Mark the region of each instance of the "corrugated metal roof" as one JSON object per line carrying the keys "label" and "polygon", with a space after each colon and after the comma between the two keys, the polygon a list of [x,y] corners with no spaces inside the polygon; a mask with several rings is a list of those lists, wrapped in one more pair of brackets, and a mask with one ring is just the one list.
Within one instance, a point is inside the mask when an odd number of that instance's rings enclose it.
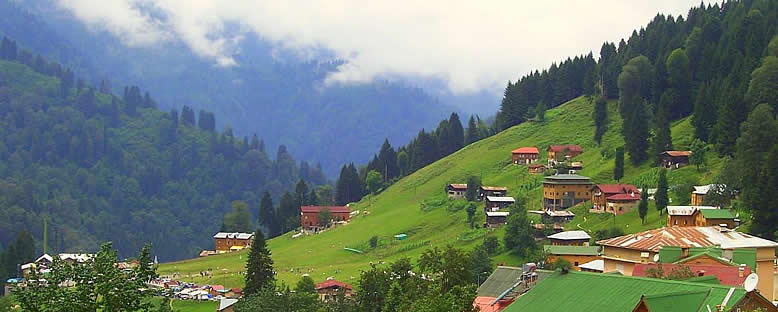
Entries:
{"label": "corrugated metal roof", "polygon": [[599,241],[597,243],[601,245],[631,249],[657,252],[664,246],[678,246],[684,248],[717,246],[723,249],[727,249],[753,247],[778,247],[778,243],[746,234],[722,228],[717,227],[668,227],[650,230]]}
{"label": "corrugated metal roof", "polygon": [[704,209],[706,210],[701,210],[702,215],[707,219],[735,219],[737,216],[732,210],[728,209]]}
{"label": "corrugated metal roof", "polygon": [[255,235],[252,233],[230,232],[217,232],[213,237],[213,238],[220,239],[232,238],[237,239],[249,239],[253,237]]}
{"label": "corrugated metal roof", "polygon": [[495,298],[501,295],[506,290],[513,286],[520,278],[523,271],[521,268],[514,267],[498,266],[479,287],[477,291],[477,296],[491,297]]}
{"label": "corrugated metal roof", "polygon": [[485,191],[506,191],[508,190],[507,187],[486,186],[481,186],[481,190],[482,189]]}
{"label": "corrugated metal roof", "polygon": [[578,255],[595,256],[600,255],[600,246],[579,246],[557,245],[544,245],[544,251],[549,254],[556,255]]}
{"label": "corrugated metal roof", "polygon": [[539,152],[538,148],[536,147],[520,147],[522,148],[515,149],[511,152],[514,154],[538,154]]}
{"label": "corrugated metal roof", "polygon": [[604,271],[604,260],[602,259],[598,259],[579,265],[579,268],[584,269],[602,272]]}
{"label": "corrugated metal roof", "polygon": [[491,202],[515,202],[515,199],[512,197],[503,197],[491,196],[487,196],[486,199]]}
{"label": "corrugated metal roof", "polygon": [[587,240],[591,238],[589,234],[584,231],[580,230],[575,230],[577,231],[566,231],[558,233],[549,236],[547,237],[551,239],[564,240],[578,240],[587,239]]}
{"label": "corrugated metal roof", "polygon": [[306,213],[317,213],[321,211],[322,209],[326,208],[332,213],[349,213],[350,211],[349,207],[345,206],[301,206],[301,212]]}
{"label": "corrugated metal roof", "polygon": [[690,151],[666,151],[662,154],[666,154],[672,157],[688,157],[693,153]]}
{"label": "corrugated metal roof", "polygon": [[509,213],[508,211],[487,211],[486,214],[487,216],[492,217],[506,217],[510,214]]}
{"label": "corrugated metal roof", "polygon": [[453,183],[448,185],[451,186],[449,187],[456,189],[465,189],[467,188],[467,184],[457,184]]}

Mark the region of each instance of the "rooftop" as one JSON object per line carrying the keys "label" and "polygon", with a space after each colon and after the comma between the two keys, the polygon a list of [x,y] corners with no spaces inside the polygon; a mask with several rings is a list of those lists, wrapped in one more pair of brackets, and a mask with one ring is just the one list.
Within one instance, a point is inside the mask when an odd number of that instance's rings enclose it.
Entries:
{"label": "rooftop", "polygon": [[585,240],[591,239],[591,236],[584,231],[580,230],[577,230],[573,231],[566,231],[558,233],[549,236],[547,237],[551,239],[562,240],[578,240],[587,239]]}
{"label": "rooftop", "polygon": [[506,191],[508,190],[507,187],[486,186],[481,186],[481,190],[482,189],[486,191]]}
{"label": "rooftop", "polygon": [[584,269],[602,272],[604,271],[604,260],[602,259],[598,259],[579,265],[579,268]]}
{"label": "rooftop", "polygon": [[511,202],[511,203],[515,202],[515,199],[512,197],[505,197],[491,196],[487,196],[486,199],[487,201],[492,202]]}
{"label": "rooftop", "polygon": [[538,154],[539,152],[538,148],[536,147],[522,147],[512,151],[513,154]]}
{"label": "rooftop", "polygon": [[690,216],[694,214],[698,210],[705,210],[718,209],[717,207],[709,206],[667,206],[667,210],[669,215],[674,216]]}
{"label": "rooftop", "polygon": [[698,307],[686,307],[686,304],[679,304],[669,311],[676,311],[681,312],[692,311],[696,312],[701,307],[710,306],[713,311],[716,305],[722,304],[728,297],[727,306],[731,306],[743,298],[745,294],[745,289],[725,286],[677,281],[585,272],[571,271],[565,274],[556,272],[547,277],[508,307],[504,312],[518,312],[531,311],[535,312],[554,311],[576,312],[581,311],[615,312],[632,311],[644,295],[664,295],[674,292],[709,292]]}
{"label": "rooftop", "polygon": [[737,214],[730,209],[706,209],[700,211],[705,218],[708,219],[733,219],[737,218]]}
{"label": "rooftop", "polygon": [[489,217],[507,217],[509,214],[509,212],[507,211],[487,211],[486,214]]}
{"label": "rooftop", "polygon": [[592,256],[596,256],[600,255],[600,246],[575,246],[553,245],[544,245],[544,250],[547,254],[560,255],[569,255]]}
{"label": "rooftop", "polygon": [[[745,265],[742,274],[739,272],[740,268],[739,266],[712,265],[700,265],[692,264],[688,265],[665,263],[661,266],[666,275],[673,270],[676,270],[683,266],[688,267],[692,272],[706,276],[714,276],[721,285],[738,286],[742,285],[746,278],[751,272],[750,268]],[[647,276],[648,269],[657,268],[657,264],[645,264],[641,263],[635,265],[632,275],[634,276],[641,277]]]}
{"label": "rooftop", "polygon": [[618,194],[612,195],[607,197],[606,200],[613,201],[636,201],[641,200],[640,195],[639,193],[632,193],[628,194],[620,193],[622,194]]}
{"label": "rooftop", "polygon": [[570,152],[573,152],[582,153],[583,151],[582,147],[579,145],[567,144],[569,145],[550,145],[548,149],[548,151],[556,152],[560,152],[566,149]]}
{"label": "rooftop", "polygon": [[778,243],[747,234],[716,226],[711,227],[668,227],[650,230],[599,241],[597,243],[601,245],[622,248],[657,252],[664,246],[678,246],[682,248],[699,247],[707,247],[716,246],[724,249],[745,248],[749,247],[762,248],[773,248],[778,247]]}
{"label": "rooftop", "polygon": [[467,184],[459,184],[453,183],[448,185],[451,186],[449,187],[456,189],[465,189],[467,188]]}
{"label": "rooftop", "polygon": [[666,151],[661,154],[665,154],[668,155],[672,157],[688,157],[693,153],[690,151]]}
{"label": "rooftop", "polygon": [[235,239],[249,239],[253,238],[254,234],[252,233],[245,233],[235,232],[231,233],[227,232],[217,232],[213,237],[213,238],[218,239],[228,239],[226,238]]}
{"label": "rooftop", "polygon": [[316,284],[316,288],[317,290],[329,288],[333,287],[344,288],[350,290],[352,290],[352,286],[348,284],[332,279],[328,280],[324,282]]}
{"label": "rooftop", "polygon": [[498,266],[479,287],[477,291],[477,296],[490,297],[496,298],[502,294],[506,290],[513,286],[520,278],[520,277],[523,272],[522,268],[502,266]]}
{"label": "rooftop", "polygon": [[590,178],[583,176],[575,174],[556,174],[558,175],[546,176],[544,179],[544,184],[582,184],[593,185]]}
{"label": "rooftop", "polygon": [[628,193],[632,192],[636,193],[640,193],[639,189],[633,185],[627,184],[597,184],[596,186],[604,193],[609,194]]}
{"label": "rooftop", "polygon": [[345,206],[301,206],[301,212],[306,213],[317,213],[321,211],[322,209],[327,208],[330,212],[335,213],[349,213],[350,211],[349,207]]}

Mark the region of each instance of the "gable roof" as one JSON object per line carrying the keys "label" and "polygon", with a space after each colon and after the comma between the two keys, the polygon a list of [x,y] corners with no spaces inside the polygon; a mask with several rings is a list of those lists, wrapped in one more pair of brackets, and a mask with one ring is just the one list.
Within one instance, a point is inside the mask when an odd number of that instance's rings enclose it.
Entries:
{"label": "gable roof", "polygon": [[461,184],[451,183],[453,184],[448,184],[449,187],[456,189],[467,189],[467,184]]}
{"label": "gable roof", "polygon": [[663,155],[667,155],[673,157],[688,157],[693,153],[690,151],[666,151],[661,154]]}
{"label": "gable roof", "polygon": [[253,238],[254,234],[252,233],[230,232],[217,232],[213,237],[213,238],[218,239],[228,239],[226,238],[234,239],[238,239],[245,240]]}
{"label": "gable roof", "polygon": [[674,261],[675,264],[684,264],[689,262],[695,260],[703,258],[708,258],[718,262],[724,265],[731,266],[736,266],[738,265],[723,257],[722,258],[720,253],[717,254],[712,251],[707,251],[699,253]]}
{"label": "gable roof", "polygon": [[674,311],[698,311],[710,294],[710,290],[699,289],[701,290],[690,290],[667,293],[642,296],[641,303],[646,305],[651,312]]}
{"label": "gable roof", "polygon": [[579,268],[584,269],[592,270],[600,272],[604,272],[604,260],[602,259],[597,259],[586,263],[579,265]]}
{"label": "gable roof", "polygon": [[596,256],[600,255],[600,246],[578,246],[556,245],[544,245],[544,250],[547,254],[558,255],[569,255],[592,256]]}
{"label": "gable roof", "polygon": [[583,176],[575,174],[555,174],[557,175],[546,176],[543,183],[552,184],[588,184],[590,185],[594,183],[590,179],[590,178]]}
{"label": "gable roof", "polygon": [[486,199],[487,201],[492,202],[508,202],[512,203],[516,201],[515,200],[513,197],[507,197],[491,196],[487,196]]}
{"label": "gable roof", "polygon": [[641,200],[640,195],[641,194],[630,193],[632,194],[628,194],[620,193],[622,194],[618,194],[612,195],[607,197],[606,200],[612,200],[631,201],[637,201]]}
{"label": "gable roof", "polygon": [[579,145],[569,144],[567,145],[551,145],[548,147],[548,151],[555,152],[560,152],[566,149],[570,152],[578,153],[582,153],[583,151],[582,147]]}
{"label": "gable roof", "polygon": [[561,232],[548,236],[549,239],[566,240],[581,240],[585,239],[586,240],[591,239],[590,235],[584,231],[580,230],[576,230],[574,231],[565,231]]}
{"label": "gable roof", "polygon": [[508,190],[507,187],[486,186],[485,186],[481,186],[480,188],[485,191],[506,191]]}
{"label": "gable roof", "polygon": [[658,251],[664,246],[678,246],[682,248],[699,247],[706,247],[717,246],[723,249],[728,249],[754,247],[758,248],[767,247],[778,248],[778,243],[747,234],[714,226],[710,227],[666,227],[617,237],[598,241],[600,245],[647,251]]}
{"label": "gable roof", "polygon": [[508,211],[487,211],[485,213],[487,217],[506,217],[508,216],[510,212]]}
{"label": "gable roof", "polygon": [[706,210],[711,210],[718,209],[717,207],[709,206],[667,206],[667,210],[669,215],[674,216],[689,216],[693,215],[696,211],[701,210],[699,211]]}
{"label": "gable roof", "polygon": [[600,189],[604,193],[608,194],[629,193],[633,192],[639,194],[640,190],[636,186],[629,184],[597,184],[596,187]]}
{"label": "gable roof", "polygon": [[352,290],[352,286],[343,282],[341,282],[333,279],[331,280],[327,280],[324,282],[316,284],[316,289],[319,290],[334,287],[344,288],[350,290]]}
{"label": "gable roof", "polygon": [[537,147],[523,147],[516,149],[512,150],[512,154],[539,154],[539,151]]}
{"label": "gable roof", "polygon": [[349,213],[350,211],[349,207],[345,206],[301,206],[301,212],[306,213],[319,213],[322,209],[327,208],[332,213]]}
{"label": "gable roof", "polygon": [[[624,276],[612,274],[571,271],[565,274],[558,271],[547,277],[522,296],[516,299],[513,304],[508,307],[504,312],[518,312],[531,311],[535,312],[556,311],[574,312],[579,311],[617,312],[631,311],[644,295],[654,295],[685,291],[711,291],[702,302],[701,307],[710,306],[712,309],[729,297],[727,306],[731,306],[743,298],[746,292],[743,288],[687,282]],[[698,310],[685,310],[677,309],[672,311],[684,312]]]}
{"label": "gable roof", "polygon": [[737,215],[730,209],[707,209],[703,210],[699,210],[706,219],[733,219],[737,218]]}

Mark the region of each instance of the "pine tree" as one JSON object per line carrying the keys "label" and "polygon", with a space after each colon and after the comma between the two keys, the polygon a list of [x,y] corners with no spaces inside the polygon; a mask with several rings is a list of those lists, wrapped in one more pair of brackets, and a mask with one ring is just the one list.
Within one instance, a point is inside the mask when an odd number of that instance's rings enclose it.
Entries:
{"label": "pine tree", "polygon": [[622,147],[617,147],[615,153],[615,162],[614,166],[613,173],[614,180],[619,181],[623,177],[624,173],[624,148]]}
{"label": "pine tree", "polygon": [[691,122],[695,129],[695,136],[701,140],[708,142],[711,130],[716,121],[716,111],[711,103],[706,84],[702,84],[699,88],[697,96],[694,105],[694,112]]}
{"label": "pine tree", "polygon": [[641,192],[641,199],[638,208],[639,215],[641,219],[641,223],[645,225],[645,219],[647,214],[648,208],[648,190],[644,187]]}
{"label": "pine tree", "polygon": [[674,89],[677,95],[669,107],[667,107],[668,111],[673,118],[678,118],[686,116],[691,112],[691,108],[689,104],[692,103],[691,98],[691,77],[689,65],[689,59],[686,53],[683,49],[678,48],[671,52],[666,61],[666,68],[670,87]]}
{"label": "pine tree", "polygon": [[645,104],[633,108],[631,112],[631,117],[627,123],[623,126],[623,130],[625,141],[625,146],[626,150],[629,154],[631,162],[636,165],[647,159],[647,154],[649,134],[648,129],[648,119],[645,113]]}
{"label": "pine tree", "polygon": [[757,182],[760,182],[760,172],[765,166],[766,159],[769,154],[764,152],[766,150],[771,150],[773,145],[777,143],[775,134],[778,130],[772,109],[768,104],[760,104],[749,114],[748,119],[741,125],[741,136],[737,139],[736,154],[736,158],[740,164],[741,184],[742,185],[741,196],[744,207],[756,207],[761,197],[766,197],[765,193],[761,193]]}
{"label": "pine tree", "polygon": [[245,287],[243,290],[244,295],[249,296],[258,293],[268,287],[273,287],[275,279],[272,259],[270,250],[267,248],[264,236],[260,230],[256,230],[246,264],[245,283]]}
{"label": "pine tree", "polygon": [[659,168],[659,174],[657,186],[657,190],[655,194],[655,198],[656,208],[659,212],[661,216],[666,208],[669,202],[668,193],[668,183],[666,173],[668,171],[664,168]]}
{"label": "pine tree", "polygon": [[740,108],[732,89],[728,89],[723,93],[724,97],[720,103],[717,114],[718,117],[714,129],[716,140],[716,147],[720,155],[734,155],[736,142],[740,132],[739,126],[740,122],[739,114],[736,112]]}
{"label": "pine tree", "polygon": [[270,193],[265,191],[261,200],[260,204],[259,219],[260,217],[259,224],[264,225],[269,231],[271,237],[279,233],[278,223],[275,215],[275,211]]}
{"label": "pine tree", "polygon": [[655,125],[655,136],[653,140],[653,156],[656,157],[661,153],[668,150],[672,150],[672,140],[669,120],[668,119],[666,108],[669,103],[668,94],[667,92],[663,94],[657,109]]}
{"label": "pine tree", "polygon": [[604,94],[600,94],[595,102],[593,114],[593,119],[595,123],[595,128],[594,139],[597,143],[601,145],[602,137],[607,130],[607,102],[606,98]]}
{"label": "pine tree", "polygon": [[459,118],[458,114],[452,112],[448,121],[448,138],[451,142],[449,143],[450,149],[449,154],[454,152],[462,148],[465,140],[465,136],[463,127]]}
{"label": "pine tree", "polygon": [[473,115],[471,115],[468,124],[465,137],[465,145],[468,145],[477,141],[480,140],[477,123]]}

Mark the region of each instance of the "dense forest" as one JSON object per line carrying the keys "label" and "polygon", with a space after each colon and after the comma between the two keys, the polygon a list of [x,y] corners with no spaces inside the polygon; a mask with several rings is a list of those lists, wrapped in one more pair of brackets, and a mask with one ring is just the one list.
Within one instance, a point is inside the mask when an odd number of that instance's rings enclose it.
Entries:
{"label": "dense forest", "polygon": [[115,94],[120,94],[122,85],[133,84],[143,86],[158,99],[160,108],[167,110],[187,105],[198,111],[202,109],[213,112],[218,116],[216,127],[222,129],[229,124],[239,136],[261,133],[270,150],[284,143],[296,159],[320,162],[327,176],[334,177],[343,163],[368,159],[379,147],[382,139],[387,136],[392,142],[408,142],[421,127],[433,127],[438,120],[455,109],[422,90],[400,82],[378,81],[361,84],[324,84],[324,79],[344,65],[344,61],[323,56],[315,59],[297,57],[296,53],[278,48],[250,33],[240,41],[240,52],[233,55],[237,63],[234,67],[217,66],[195,54],[182,42],[175,40],[157,43],[150,47],[126,46],[127,38],[119,38],[97,27],[90,27],[63,10],[53,0],[25,1],[0,0],[0,32],[47,58],[59,60],[80,74],[85,81],[97,86],[101,80],[109,80]]}
{"label": "dense forest", "polygon": [[[778,0],[745,0],[693,7],[686,18],[658,15],[644,28],[634,31],[629,38],[616,44],[607,42],[602,45],[599,61],[594,62],[590,55],[567,60],[540,72],[534,72],[508,84],[497,118],[497,128],[502,129],[524,122],[541,106],[554,107],[578,95],[589,95],[595,108],[593,119],[596,127],[594,139],[599,142],[608,118],[605,105],[607,98],[619,100],[618,112],[623,121],[624,149],[633,164],[657,160],[656,154],[669,149],[691,149],[702,163],[706,149],[731,159],[718,179],[718,194],[740,194],[738,202],[752,213],[751,233],[767,238],[774,238],[778,229],[778,213],[765,194],[778,187],[777,142],[778,125],[775,116],[778,103]],[[696,139],[690,146],[674,146],[669,129],[671,122],[690,116]]]}
{"label": "dense forest", "polygon": [[103,82],[97,89],[77,77],[73,71],[22,48],[14,40],[3,38],[0,48],[0,210],[0,244],[8,248],[22,230],[29,230],[35,238],[37,252],[42,251],[44,222],[48,230],[47,248],[50,252],[73,251],[93,251],[104,241],[113,241],[121,256],[126,256],[150,242],[154,244],[154,254],[164,261],[191,257],[204,248],[212,248],[212,234],[219,229],[222,218],[238,201],[245,202],[251,214],[250,224],[255,224],[263,193],[278,198],[283,192],[293,190],[302,180],[312,187],[327,183],[320,166],[296,161],[282,144],[271,159],[265,150],[265,144],[257,136],[237,138],[229,127],[217,133],[215,114],[184,106],[181,110],[161,111],[153,97],[136,86],[125,87],[123,96],[113,96]]}

